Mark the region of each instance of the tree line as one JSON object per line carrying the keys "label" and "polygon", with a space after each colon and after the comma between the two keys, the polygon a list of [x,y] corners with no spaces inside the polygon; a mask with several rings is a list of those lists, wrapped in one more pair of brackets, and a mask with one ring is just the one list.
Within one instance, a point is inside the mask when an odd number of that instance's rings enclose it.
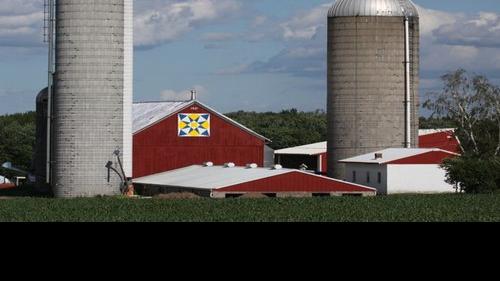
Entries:
{"label": "tree line", "polygon": [[[457,128],[456,133],[459,137],[464,154],[460,157],[446,161],[444,165],[448,175],[448,181],[462,190],[471,193],[496,192],[500,189],[500,89],[483,76],[471,74],[464,70],[459,70],[442,75],[443,87],[441,91],[428,93],[429,98],[423,103],[423,107],[433,113],[430,117],[420,119],[420,125],[421,129],[446,128]],[[266,112],[262,113],[241,111],[225,114],[229,117],[273,141],[270,145],[273,149],[278,149],[325,141],[327,137],[327,113],[321,109],[311,112],[305,112],[294,109],[290,109],[279,112]],[[31,170],[35,139],[35,126],[36,114],[32,112],[0,116],[0,163],[11,162],[17,167],[26,170]],[[0,169],[0,174],[8,175],[8,172]]]}
{"label": "tree line", "polygon": [[[35,112],[28,112],[16,114],[0,116],[0,166],[6,162],[12,162],[16,167],[27,171],[31,169],[35,142],[36,123],[35,125],[36,116]],[[0,167],[0,175],[10,176],[13,174],[9,171],[5,170]]]}

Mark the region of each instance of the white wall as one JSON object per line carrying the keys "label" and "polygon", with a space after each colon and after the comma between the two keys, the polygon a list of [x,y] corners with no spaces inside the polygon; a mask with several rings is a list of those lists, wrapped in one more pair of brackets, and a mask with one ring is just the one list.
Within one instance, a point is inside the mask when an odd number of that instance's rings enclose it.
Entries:
{"label": "white wall", "polygon": [[445,182],[446,176],[446,172],[437,165],[387,165],[388,185],[388,194],[409,193],[452,193],[456,191],[453,186]]}
{"label": "white wall", "polygon": [[6,183],[7,184],[11,182],[6,178],[5,177],[0,175],[0,184],[2,184]]}
{"label": "white wall", "polygon": [[[374,188],[376,188],[378,194],[387,194],[387,174],[386,165],[370,164],[366,164],[350,163],[346,165],[346,170],[344,180],[350,182],[359,184]],[[353,181],[353,172],[356,171],[356,181]],[[378,182],[378,173],[381,173],[381,183]],[[367,181],[367,174],[370,173],[370,182]]]}

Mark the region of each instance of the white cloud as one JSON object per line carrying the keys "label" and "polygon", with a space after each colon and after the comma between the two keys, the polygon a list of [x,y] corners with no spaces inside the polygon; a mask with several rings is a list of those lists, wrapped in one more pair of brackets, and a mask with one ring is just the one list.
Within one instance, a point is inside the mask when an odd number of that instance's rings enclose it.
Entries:
{"label": "white cloud", "polygon": [[323,4],[308,11],[300,13],[280,25],[283,30],[283,38],[289,40],[309,40],[316,36],[321,27],[325,25],[326,21],[327,14],[330,4]]}
{"label": "white cloud", "polygon": [[7,0],[0,0],[0,47],[10,47],[12,51],[14,47],[40,47],[43,43],[43,0],[21,0],[17,1]]}
{"label": "white cloud", "polygon": [[189,89],[178,91],[170,89],[165,90],[160,93],[160,98],[165,101],[182,101],[189,100],[191,97],[191,92],[193,89],[196,90],[198,98],[206,95],[207,91],[205,87],[200,85],[196,85]]}
{"label": "white cloud", "polygon": [[[241,5],[240,0],[150,0],[148,1],[136,1],[135,8],[135,45],[139,47],[153,47],[176,40],[188,32],[201,25],[219,21],[238,11]],[[43,47],[43,9],[44,0],[0,0],[0,47]]]}
{"label": "white cloud", "polygon": [[434,31],[444,25],[454,24],[465,16],[463,14],[451,13],[435,10],[425,8],[417,5],[418,10],[420,18],[420,28],[421,36],[432,36]]}
{"label": "white cloud", "polygon": [[219,20],[227,15],[238,11],[240,7],[240,3],[235,0],[191,0],[181,1],[165,0],[163,1],[155,1],[151,4],[146,5],[135,15],[135,45],[142,47],[152,47],[171,42],[190,31],[196,26]]}

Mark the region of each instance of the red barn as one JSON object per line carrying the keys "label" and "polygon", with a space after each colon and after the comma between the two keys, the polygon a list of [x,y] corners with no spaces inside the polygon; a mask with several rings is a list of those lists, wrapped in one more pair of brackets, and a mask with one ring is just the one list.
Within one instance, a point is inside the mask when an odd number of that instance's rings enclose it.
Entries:
{"label": "red barn", "polygon": [[231,162],[241,166],[254,163],[261,167],[273,164],[273,154],[267,144],[271,141],[196,100],[181,102],[150,102],[134,104],[133,111],[134,120],[133,127],[134,134],[133,139],[133,177],[137,178],[177,169],[206,162],[213,162],[216,166]]}
{"label": "red barn", "polygon": [[462,152],[459,140],[455,134],[455,129],[432,129],[428,130],[420,130],[420,134],[419,139],[420,148],[437,148],[459,154],[463,153]]}
{"label": "red barn", "polygon": [[[299,169],[302,165],[306,165],[308,169],[314,171],[319,174],[326,174],[327,168],[327,142],[322,142],[301,146],[288,148],[275,151],[276,159],[276,163],[281,165],[286,168]],[[462,153],[459,140],[455,134],[455,129],[431,129],[427,130],[419,130],[419,148],[437,148],[458,154]]]}

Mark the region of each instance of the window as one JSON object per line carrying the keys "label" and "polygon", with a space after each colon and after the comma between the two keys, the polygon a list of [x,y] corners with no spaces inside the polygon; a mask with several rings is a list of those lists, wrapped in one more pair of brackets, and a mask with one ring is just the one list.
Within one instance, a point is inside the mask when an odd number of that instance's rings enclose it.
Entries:
{"label": "window", "polygon": [[357,180],[356,175],[356,171],[353,171],[352,176],[352,182],[355,183],[356,183]]}
{"label": "window", "polygon": [[382,173],[380,172],[378,172],[378,183],[381,184],[382,182]]}
{"label": "window", "polygon": [[367,172],[367,176],[366,181],[368,183],[370,183],[370,179],[371,181],[370,176],[370,172]]}

